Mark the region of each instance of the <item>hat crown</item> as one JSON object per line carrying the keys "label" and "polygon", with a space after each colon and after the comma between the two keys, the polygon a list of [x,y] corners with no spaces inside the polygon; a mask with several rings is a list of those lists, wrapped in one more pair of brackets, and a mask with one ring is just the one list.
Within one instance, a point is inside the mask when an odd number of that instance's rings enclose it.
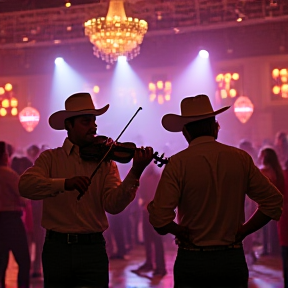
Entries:
{"label": "hat crown", "polygon": [[88,110],[95,109],[91,96],[89,93],[78,93],[71,95],[65,102],[65,110],[68,111],[75,111]]}
{"label": "hat crown", "polygon": [[213,113],[214,111],[211,104],[208,96],[206,95],[198,95],[194,97],[188,97],[182,100],[181,103],[181,115],[185,117],[203,115]]}

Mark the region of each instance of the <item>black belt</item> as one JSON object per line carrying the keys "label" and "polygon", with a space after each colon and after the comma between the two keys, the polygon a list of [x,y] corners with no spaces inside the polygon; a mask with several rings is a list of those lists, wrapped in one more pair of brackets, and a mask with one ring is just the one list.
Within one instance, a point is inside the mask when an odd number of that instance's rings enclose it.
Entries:
{"label": "black belt", "polygon": [[102,232],[93,233],[85,234],[68,233],[64,233],[56,232],[51,230],[47,230],[46,235],[46,239],[50,241],[50,240],[55,242],[71,244],[86,244],[99,243],[103,243],[104,239]]}
{"label": "black belt", "polygon": [[179,245],[180,250],[181,249],[193,251],[217,251],[226,250],[237,249],[241,249],[243,248],[242,244],[232,244],[230,245],[223,245],[209,246],[205,246],[187,245]]}

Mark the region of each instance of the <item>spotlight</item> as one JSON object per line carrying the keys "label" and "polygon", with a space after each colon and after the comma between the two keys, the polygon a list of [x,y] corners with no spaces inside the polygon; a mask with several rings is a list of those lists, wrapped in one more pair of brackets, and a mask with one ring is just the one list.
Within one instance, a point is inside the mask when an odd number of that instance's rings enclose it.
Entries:
{"label": "spotlight", "polygon": [[202,58],[207,58],[205,59],[209,58],[209,52],[206,50],[200,50],[199,52],[199,56]]}
{"label": "spotlight", "polygon": [[125,56],[118,56],[118,60],[117,58],[118,62],[122,63],[127,62],[127,57]]}
{"label": "spotlight", "polygon": [[55,62],[56,65],[61,65],[64,61],[65,60],[61,57],[57,57],[54,62]]}

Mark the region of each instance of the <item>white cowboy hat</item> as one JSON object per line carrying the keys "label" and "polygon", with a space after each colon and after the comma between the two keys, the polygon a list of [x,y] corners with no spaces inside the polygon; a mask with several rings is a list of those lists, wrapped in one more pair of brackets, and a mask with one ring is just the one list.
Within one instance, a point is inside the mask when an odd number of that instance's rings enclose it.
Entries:
{"label": "white cowboy hat", "polygon": [[183,130],[184,125],[188,123],[193,122],[212,117],[227,110],[231,106],[226,106],[218,110],[214,111],[211,104],[208,95],[199,95],[185,98],[181,101],[181,115],[171,114],[167,114],[163,116],[162,120],[162,124],[165,129],[171,132],[179,132]]}
{"label": "white cowboy hat", "polygon": [[49,123],[52,128],[56,130],[60,130],[65,129],[65,124],[64,126],[65,119],[75,116],[78,116],[90,114],[97,116],[104,114],[108,110],[109,104],[100,109],[95,109],[90,93],[76,93],[67,98],[65,102],[65,110],[61,110],[54,113],[49,117]]}

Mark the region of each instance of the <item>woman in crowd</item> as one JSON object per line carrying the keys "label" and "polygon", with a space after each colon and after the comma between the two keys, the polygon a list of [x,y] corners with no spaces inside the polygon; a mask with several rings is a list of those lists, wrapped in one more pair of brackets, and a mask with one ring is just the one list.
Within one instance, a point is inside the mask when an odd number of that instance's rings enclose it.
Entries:
{"label": "woman in crowd", "polygon": [[[284,194],[285,187],[284,176],[282,168],[279,161],[276,153],[274,149],[270,148],[263,148],[260,152],[259,157],[260,169],[263,174],[277,187],[282,194]],[[279,239],[277,231],[277,222],[272,220],[267,225],[263,227],[264,239],[263,255],[264,254],[280,255],[280,250]]]}
{"label": "woman in crowd", "polygon": [[284,175],[285,184],[284,197],[283,208],[282,215],[278,223],[278,231],[281,248],[282,256],[283,270],[284,284],[284,288],[288,288],[288,228],[287,230],[288,224],[288,172],[288,159],[285,164]]}

